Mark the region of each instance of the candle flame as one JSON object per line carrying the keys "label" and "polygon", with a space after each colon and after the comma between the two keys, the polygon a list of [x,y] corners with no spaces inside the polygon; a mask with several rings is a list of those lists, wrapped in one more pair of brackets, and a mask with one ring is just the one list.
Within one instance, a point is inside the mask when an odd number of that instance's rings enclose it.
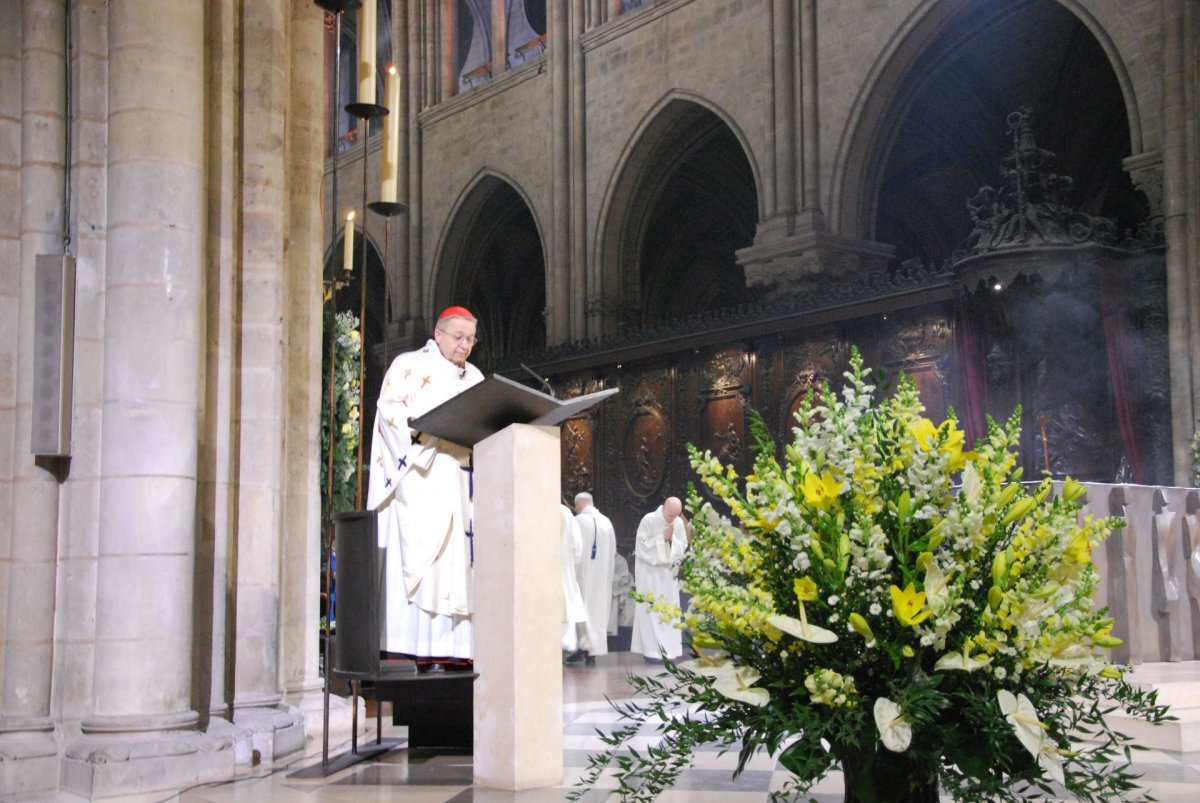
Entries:
{"label": "candle flame", "polygon": [[346,218],[347,221],[351,221],[355,218],[355,214],[356,214],[354,210],[352,210],[347,213]]}
{"label": "candle flame", "polygon": [[387,72],[392,75],[396,75],[398,71],[394,64],[389,64]]}

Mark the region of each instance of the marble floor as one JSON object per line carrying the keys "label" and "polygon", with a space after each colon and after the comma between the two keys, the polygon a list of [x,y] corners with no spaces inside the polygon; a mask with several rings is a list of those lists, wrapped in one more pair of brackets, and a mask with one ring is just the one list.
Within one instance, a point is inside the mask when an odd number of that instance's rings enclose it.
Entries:
{"label": "marble floor", "polygon": [[[595,666],[564,666],[564,776],[562,786],[515,793],[473,787],[471,756],[421,755],[404,747],[406,729],[385,724],[384,739],[399,739],[399,746],[321,779],[298,777],[297,772],[320,763],[320,752],[296,757],[233,782],[193,788],[166,800],[196,803],[308,801],[315,803],[366,803],[400,798],[409,803],[560,803],[587,766],[588,755],[601,749],[595,730],[607,728],[618,719],[605,697],[616,699],[629,697],[628,675],[654,673],[659,669],[628,653],[612,653],[597,659]],[[779,789],[787,774],[768,757],[757,756],[735,783],[730,777],[737,755],[714,751],[698,754],[695,766],[684,772],[675,788],[658,798],[663,803],[765,803],[770,791]],[[1192,803],[1200,798],[1200,752],[1184,753],[1149,750],[1137,752],[1135,768],[1142,773],[1141,784],[1162,803]],[[812,798],[820,803],[841,803],[841,773],[832,773],[814,791]],[[616,799],[609,789],[596,788],[583,797],[584,803]],[[331,746],[331,758],[346,752],[348,745]],[[373,723],[371,734],[360,746],[374,739]]]}

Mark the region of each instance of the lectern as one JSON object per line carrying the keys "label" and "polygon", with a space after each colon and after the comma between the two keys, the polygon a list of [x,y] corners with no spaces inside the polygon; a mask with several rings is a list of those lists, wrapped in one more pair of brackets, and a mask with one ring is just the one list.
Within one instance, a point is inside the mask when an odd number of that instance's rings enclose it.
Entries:
{"label": "lectern", "polygon": [[559,785],[563,774],[561,637],[563,606],[561,579],[560,454],[558,425],[618,391],[610,389],[562,401],[499,376],[493,376],[409,423],[416,430],[474,448],[474,578],[472,607],[476,680],[474,687],[474,772],[476,785],[513,791]]}

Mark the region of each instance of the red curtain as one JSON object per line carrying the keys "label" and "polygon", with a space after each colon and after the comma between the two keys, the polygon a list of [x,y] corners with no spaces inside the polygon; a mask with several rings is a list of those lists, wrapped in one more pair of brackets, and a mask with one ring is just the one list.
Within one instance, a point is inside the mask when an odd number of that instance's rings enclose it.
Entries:
{"label": "red curtain", "polygon": [[969,445],[986,435],[987,389],[987,363],[981,328],[977,325],[969,296],[964,296],[957,306],[957,319],[955,330],[962,382],[962,397],[964,408],[959,413],[959,424],[966,436]]}
{"label": "red curtain", "polygon": [[1128,297],[1131,289],[1128,273],[1122,272],[1115,275],[1110,265],[1107,270],[1102,270],[1100,282],[1100,304],[1112,390],[1122,448],[1135,483],[1144,484],[1147,480],[1142,454],[1140,431],[1138,424],[1136,399],[1141,384],[1138,374],[1139,355],[1137,334],[1126,311],[1122,308],[1121,299]]}

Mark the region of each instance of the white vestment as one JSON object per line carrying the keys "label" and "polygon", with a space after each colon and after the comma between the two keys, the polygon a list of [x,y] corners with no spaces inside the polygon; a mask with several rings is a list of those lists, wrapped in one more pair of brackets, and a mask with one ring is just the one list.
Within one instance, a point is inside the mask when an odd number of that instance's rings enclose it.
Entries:
{"label": "white vestment", "polygon": [[[682,517],[678,515],[671,524],[673,538],[668,542],[664,537],[667,524],[661,506],[641,519],[636,537],[634,582],[637,592],[654,594],[655,598],[678,607],[680,598],[678,584],[675,576],[675,567],[684,557],[688,543]],[[655,659],[661,658],[660,650],[670,659],[678,659],[682,654],[682,633],[671,623],[665,623],[644,603],[638,602],[635,610],[630,650]]]}
{"label": "white vestment", "polygon": [[562,537],[561,570],[564,603],[563,610],[562,648],[570,652],[582,647],[577,631],[577,625],[583,624],[586,630],[587,611],[576,576],[576,565],[582,544],[579,528],[571,511],[566,505],[560,504],[560,529]]}
{"label": "white vestment", "polygon": [[471,658],[471,502],[470,449],[411,430],[407,420],[421,415],[484,379],[480,371],[468,363],[461,368],[443,356],[432,338],[423,348],[399,355],[389,367],[381,388],[373,431],[367,507],[377,511],[378,546],[385,548],[386,594],[382,650],[422,657]]}
{"label": "white vestment", "polygon": [[610,626],[609,620],[612,607],[612,592],[616,547],[615,532],[611,521],[593,505],[588,505],[575,519],[578,524],[582,538],[582,549],[576,567],[576,574],[586,608],[590,632],[589,643],[581,646],[594,656],[607,655],[607,634],[615,631],[615,622]]}

